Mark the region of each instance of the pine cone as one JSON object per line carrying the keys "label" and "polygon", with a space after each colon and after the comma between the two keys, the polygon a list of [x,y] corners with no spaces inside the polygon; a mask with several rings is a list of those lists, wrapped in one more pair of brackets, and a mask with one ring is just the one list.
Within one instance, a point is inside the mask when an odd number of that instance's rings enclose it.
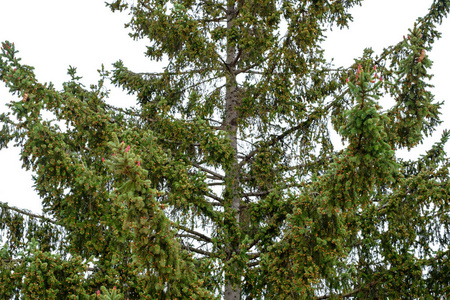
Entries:
{"label": "pine cone", "polygon": [[425,49],[422,49],[420,57],[418,58],[418,62],[422,62],[425,56]]}

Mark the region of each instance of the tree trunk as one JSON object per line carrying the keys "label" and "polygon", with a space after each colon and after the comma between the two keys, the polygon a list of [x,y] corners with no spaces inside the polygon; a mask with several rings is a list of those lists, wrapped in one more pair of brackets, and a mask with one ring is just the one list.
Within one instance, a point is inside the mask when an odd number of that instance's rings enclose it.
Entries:
{"label": "tree trunk", "polygon": [[[236,48],[231,45],[230,41],[227,41],[228,44],[227,49],[226,66],[227,70],[226,85],[225,112],[225,120],[224,124],[227,131],[230,144],[234,151],[234,159],[231,165],[225,171],[225,197],[230,206],[226,205],[225,208],[230,210],[230,215],[234,217],[229,220],[230,225],[227,231],[229,243],[226,248],[227,249],[225,265],[227,264],[228,274],[225,275],[225,287],[224,300],[239,300],[241,297],[241,290],[240,286],[241,282],[241,271],[237,264],[229,265],[230,260],[234,254],[238,252],[240,241],[238,240],[240,200],[239,191],[240,180],[239,175],[237,153],[238,148],[237,137],[237,122],[238,116],[237,105],[240,103],[235,72]],[[232,29],[236,12],[234,5],[228,4],[227,9],[227,28],[229,31]]]}

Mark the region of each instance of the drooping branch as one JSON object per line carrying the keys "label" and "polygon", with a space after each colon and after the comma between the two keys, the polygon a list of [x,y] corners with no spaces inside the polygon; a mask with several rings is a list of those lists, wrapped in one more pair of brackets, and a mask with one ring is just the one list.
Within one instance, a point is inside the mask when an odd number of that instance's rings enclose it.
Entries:
{"label": "drooping branch", "polygon": [[44,216],[35,214],[29,211],[25,210],[10,206],[6,203],[2,202],[0,202],[0,207],[4,208],[5,209],[11,210],[21,214],[25,215],[29,217],[36,218],[55,225],[58,225],[57,222]]}

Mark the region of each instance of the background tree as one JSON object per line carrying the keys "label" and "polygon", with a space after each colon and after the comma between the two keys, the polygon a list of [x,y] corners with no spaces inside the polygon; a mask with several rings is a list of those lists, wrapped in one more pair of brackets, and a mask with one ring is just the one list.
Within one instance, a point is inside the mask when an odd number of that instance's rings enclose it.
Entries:
{"label": "background tree", "polygon": [[[347,10],[361,1],[226,1],[212,1],[140,1],[129,7],[123,0],[109,3],[111,10],[130,11],[132,37],[149,39],[148,58],[168,61],[162,73],[135,73],[118,61],[110,74],[102,68],[100,82],[88,89],[82,85],[74,67],[68,68],[72,79],[59,91],[36,80],[32,67],[21,64],[13,43],[3,43],[0,65],[0,77],[21,100],[10,104],[16,119],[3,114],[2,147],[14,138],[21,149],[24,166],[35,171],[36,188],[43,200],[45,218],[2,204],[2,231],[8,236],[2,252],[1,281],[3,297],[92,298],[100,286],[117,286],[129,298],[168,299],[183,298],[268,299],[328,298],[347,295],[363,298],[438,297],[448,294],[448,161],[442,148],[449,134],[416,161],[403,161],[395,157],[395,150],[417,146],[439,122],[439,103],[433,102],[427,70],[432,65],[427,55],[439,34],[434,27],[449,11],[450,1],[435,1],[426,15],[418,20],[405,39],[375,55],[369,47],[350,67],[333,68],[324,58],[320,43],[327,25],[347,26],[351,18]],[[107,78],[137,97],[138,107],[122,110],[106,104],[103,82]],[[343,150],[335,151],[329,135],[334,129],[347,145]],[[396,104],[389,106],[381,96],[394,98]],[[52,112],[54,120],[45,120],[43,111]],[[31,278],[41,286],[28,289]]]}

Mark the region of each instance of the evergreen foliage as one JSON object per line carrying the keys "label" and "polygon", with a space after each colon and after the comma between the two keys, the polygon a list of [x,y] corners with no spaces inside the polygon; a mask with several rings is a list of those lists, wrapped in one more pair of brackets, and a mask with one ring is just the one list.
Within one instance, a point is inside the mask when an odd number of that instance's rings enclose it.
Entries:
{"label": "evergreen foliage", "polygon": [[[326,299],[348,297],[363,299],[436,299],[450,296],[449,248],[450,204],[449,161],[443,148],[450,135],[446,130],[439,141],[415,161],[396,158],[396,150],[418,146],[440,122],[440,104],[430,92],[431,62],[427,55],[440,34],[435,28],[449,13],[450,0],[435,0],[429,10],[398,43],[377,54],[369,48],[349,66],[335,68],[325,60],[321,46],[328,26],[347,27],[352,18],[348,11],[362,0],[318,0],[284,1],[262,0],[193,1],[139,0],[132,5],[120,0],[107,4],[112,11],[129,11],[132,38],[149,40],[146,56],[153,60],[168,60],[163,72],[135,73],[118,60],[112,71],[99,69],[100,81],[85,88],[73,66],[67,70],[71,78],[58,92],[52,84],[38,82],[32,67],[22,64],[13,43],[3,42],[0,57],[0,79],[20,100],[9,103],[10,113],[1,115],[0,148],[14,141],[20,149],[24,168],[34,171],[35,187],[43,203],[44,216],[0,203],[2,242],[0,269],[0,299]],[[108,79],[137,98],[136,107],[121,109],[107,104],[108,93],[103,83]],[[329,135],[337,131],[346,147],[336,151]],[[388,96],[396,101],[388,106]],[[43,117],[50,112],[53,120]]]}

